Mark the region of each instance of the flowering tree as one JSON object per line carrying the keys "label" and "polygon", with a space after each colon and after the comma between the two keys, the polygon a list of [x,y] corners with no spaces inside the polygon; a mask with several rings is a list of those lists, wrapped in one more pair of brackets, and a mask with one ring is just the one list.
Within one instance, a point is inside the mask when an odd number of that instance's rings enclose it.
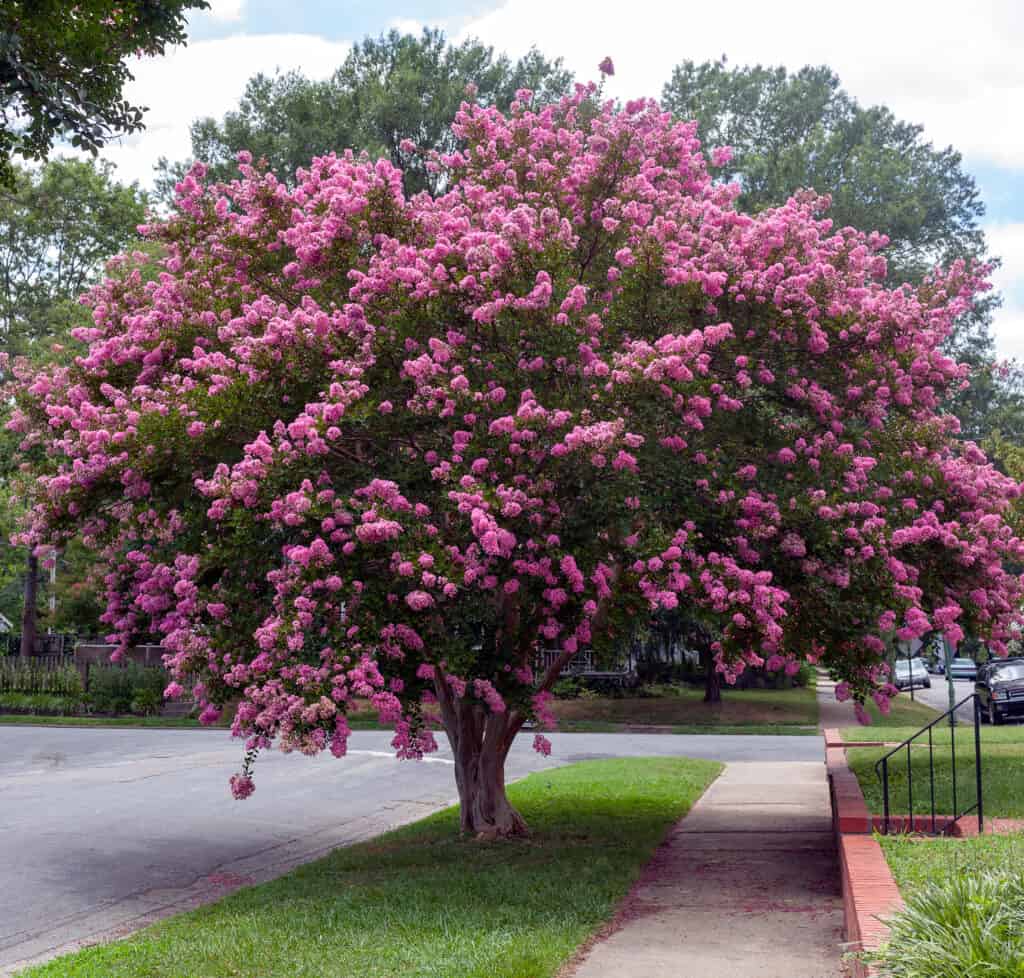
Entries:
{"label": "flowering tree", "polygon": [[[179,186],[176,214],[146,231],[165,251],[156,269],[141,255],[115,260],[110,279],[87,296],[95,325],[78,333],[89,350],[72,366],[24,380],[14,427],[50,457],[26,536],[40,547],[80,531],[106,562],[107,623],[119,644],[156,635],[169,650],[173,696],[190,683],[209,722],[229,700],[239,700],[232,730],[247,741],[246,766],[231,781],[237,797],[252,792],[250,761],[260,747],[346,753],[348,706],[365,697],[394,725],[397,755],[414,758],[435,749],[430,719],[437,714],[453,749],[464,830],[511,836],[526,829],[504,794],[503,761],[524,721],[548,725],[548,689],[579,649],[607,647],[643,614],[677,608],[700,628],[726,682],[752,663],[795,672],[802,660],[820,661],[843,681],[839,694],[888,703],[886,641],[941,628],[954,639],[967,627],[1004,647],[1022,590],[1002,561],[1024,551],[1002,517],[1019,486],[991,469],[980,450],[953,440],[955,420],[937,414],[940,395],[965,372],[938,350],[955,317],[967,309],[984,271],[956,265],[917,288],[885,289],[884,238],[832,227],[810,192],[753,218],[734,210],[735,187],[712,182],[693,124],[677,124],[652,101],[597,106],[592,87],[544,109],[521,91],[508,116],[467,102],[454,122],[462,150],[430,160],[448,192],[405,199],[397,168],[348,155],[315,159],[290,190],[241,154],[238,181],[207,186],[199,164]],[[554,650],[542,675],[533,672],[538,650]]]}

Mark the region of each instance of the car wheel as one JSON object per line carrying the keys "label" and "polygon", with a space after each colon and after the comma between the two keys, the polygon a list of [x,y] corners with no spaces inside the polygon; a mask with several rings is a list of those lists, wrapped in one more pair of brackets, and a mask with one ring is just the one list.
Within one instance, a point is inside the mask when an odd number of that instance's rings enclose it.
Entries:
{"label": "car wheel", "polygon": [[988,708],[988,718],[990,723],[995,726],[1001,724],[1001,718],[993,702],[990,702]]}
{"label": "car wheel", "polygon": [[929,689],[931,688],[931,683],[930,679],[924,682],[924,688]]}

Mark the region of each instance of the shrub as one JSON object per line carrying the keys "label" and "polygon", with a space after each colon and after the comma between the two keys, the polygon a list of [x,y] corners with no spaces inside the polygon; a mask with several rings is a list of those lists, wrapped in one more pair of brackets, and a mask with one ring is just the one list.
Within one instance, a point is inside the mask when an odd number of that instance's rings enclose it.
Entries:
{"label": "shrub", "polygon": [[1024,880],[1018,873],[1014,875],[993,873],[951,876],[943,880],[926,884],[911,895],[905,908],[890,920],[891,932],[889,942],[870,958],[884,978],[951,978],[955,976],[983,976],[987,978],[1019,978],[1024,972]]}
{"label": "shrub", "polygon": [[651,658],[638,660],[636,667],[636,673],[639,683],[646,685],[666,685],[674,683],[684,683],[696,684],[704,682],[705,674],[699,663],[685,658],[680,662],[672,662]]}
{"label": "shrub", "polygon": [[6,692],[0,694],[0,710],[9,710],[36,714],[57,715],[61,716],[74,714],[80,706],[80,698],[46,693],[34,693]]}
{"label": "shrub", "polygon": [[50,694],[80,699],[83,693],[81,678],[77,668],[70,663],[54,667],[44,659],[0,657],[0,693]]}
{"label": "shrub", "polygon": [[94,712],[117,714],[132,712],[145,714],[158,712],[162,701],[162,694],[167,682],[166,674],[163,669],[156,667],[144,667],[131,664],[123,667],[113,665],[93,668],[90,674],[90,687],[86,699],[88,704]]}
{"label": "shrub", "polygon": [[581,681],[577,678],[573,677],[564,677],[554,684],[551,691],[554,696],[559,699],[578,699],[583,688]]}
{"label": "shrub", "polygon": [[167,685],[169,679],[163,669],[154,667],[146,668],[135,667],[132,677],[133,695],[131,706],[131,712],[142,715],[152,715],[159,712],[164,702],[163,692]]}

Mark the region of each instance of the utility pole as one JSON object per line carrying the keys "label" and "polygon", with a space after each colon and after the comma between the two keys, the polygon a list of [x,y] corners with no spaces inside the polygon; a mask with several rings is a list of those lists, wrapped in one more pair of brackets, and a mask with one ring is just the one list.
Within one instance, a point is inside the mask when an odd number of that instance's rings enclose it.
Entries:
{"label": "utility pole", "polygon": [[27,658],[33,654],[35,643],[37,627],[37,610],[36,606],[39,570],[38,559],[30,549],[28,554],[26,574],[24,586],[24,604],[22,616],[22,624],[20,658]]}
{"label": "utility pole", "polygon": [[910,684],[910,696],[911,702],[915,702],[914,685],[914,680],[912,666],[913,657],[912,648],[912,641],[907,643],[907,655],[908,673]]}
{"label": "utility pole", "polygon": [[50,585],[48,599],[49,619],[47,625],[47,635],[53,635],[53,622],[55,617],[56,607],[56,579],[57,551],[55,550],[52,555],[52,562],[50,567],[49,580]]}

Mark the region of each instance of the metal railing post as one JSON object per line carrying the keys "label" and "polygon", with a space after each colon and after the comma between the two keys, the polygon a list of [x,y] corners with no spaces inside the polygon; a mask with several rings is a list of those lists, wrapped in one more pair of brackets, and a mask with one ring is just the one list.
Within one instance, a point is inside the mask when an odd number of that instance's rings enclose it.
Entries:
{"label": "metal railing post", "polygon": [[890,813],[889,792],[888,765],[888,758],[884,758],[882,762],[883,770],[882,778],[883,784],[883,802],[884,824],[884,834],[888,835],[889,829],[889,817]]}
{"label": "metal railing post", "polygon": [[[956,752],[956,736],[957,732],[955,728],[951,730],[951,765],[952,803],[952,815],[955,822],[958,815],[957,794]],[[955,708],[950,714],[955,716]]]}
{"label": "metal railing post", "polygon": [[936,827],[935,793],[934,776],[933,747],[933,738],[932,729],[929,725],[928,731],[929,741],[929,770],[930,792],[931,826],[931,831],[934,836]]}
{"label": "metal railing post", "polygon": [[980,699],[976,693],[974,699],[974,729],[976,770],[976,784],[979,834],[984,833],[983,794],[983,785],[982,772],[980,723],[981,711]]}
{"label": "metal railing post", "polygon": [[909,741],[906,746],[907,754],[908,804],[907,805],[910,831],[913,831],[914,819],[913,792],[912,779],[913,781],[912,768],[911,744]]}

